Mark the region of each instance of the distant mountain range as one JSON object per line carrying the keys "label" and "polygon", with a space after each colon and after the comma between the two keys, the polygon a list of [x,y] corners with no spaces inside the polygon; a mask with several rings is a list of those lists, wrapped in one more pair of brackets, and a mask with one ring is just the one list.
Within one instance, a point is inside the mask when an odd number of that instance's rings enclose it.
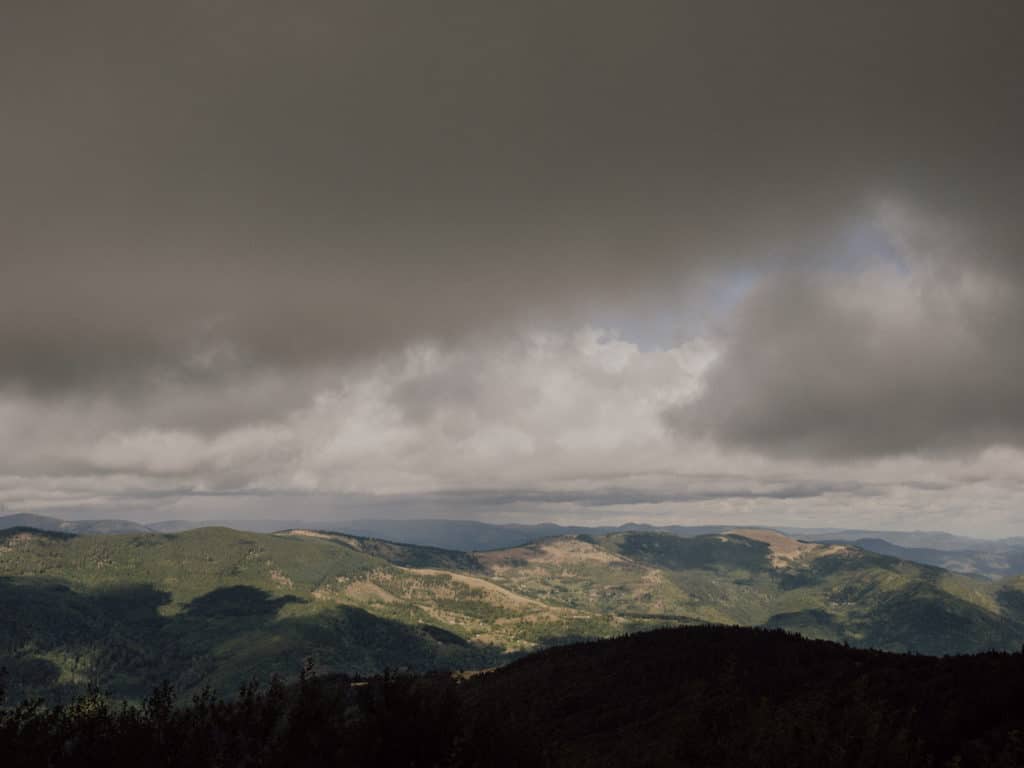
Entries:
{"label": "distant mountain range", "polygon": [[805,542],[765,529],[743,529],[685,537],[659,531],[621,531],[552,536],[513,547],[466,552],[307,529],[265,534],[221,528],[201,528],[173,534],[84,535],[19,527],[0,531],[0,667],[6,667],[12,693],[64,699],[92,682],[121,696],[138,697],[166,678],[185,694],[211,684],[225,692],[254,677],[293,673],[301,659],[312,655],[323,670],[362,674],[391,669],[476,669],[498,665],[528,651],[581,639],[607,637],[648,628],[708,623],[774,627],[863,647],[936,654],[1019,648],[1024,640],[1024,579],[989,580],[890,557],[845,544]]}
{"label": "distant mountain range", "polygon": [[[646,524],[630,523],[614,526],[564,526],[553,524],[497,524],[460,520],[410,520],[366,519],[326,525],[326,529],[408,543],[463,550],[485,550],[518,546],[547,537],[566,535],[600,535],[628,531],[666,532],[681,536],[695,536],[720,533],[737,528],[775,530],[765,526],[719,525],[686,526],[680,525],[655,526]],[[1024,574],[1024,538],[985,540],[932,531],[881,531],[779,527],[779,531],[804,541],[831,543],[852,543],[863,549],[928,565],[934,565],[959,572],[995,577]]]}
{"label": "distant mountain range", "polygon": [[[719,525],[686,526],[680,525],[653,526],[648,524],[628,523],[615,526],[566,526],[549,523],[537,524],[498,524],[467,520],[423,519],[363,519],[348,521],[251,520],[167,521],[145,524],[122,520],[96,520],[70,521],[30,514],[0,515],[0,530],[21,527],[86,535],[154,532],[177,533],[203,527],[224,527],[254,532],[269,533],[296,528],[337,532],[392,541],[399,543],[465,551],[479,551],[516,547],[553,536],[584,535],[599,536],[628,531],[666,532],[681,536],[695,536],[720,533],[737,528],[772,530],[761,526]],[[1024,574],[1024,537],[987,540],[931,531],[887,531],[795,528],[781,527],[779,531],[804,541],[852,544],[869,551],[961,573],[981,575],[991,579]]]}
{"label": "distant mountain range", "polygon": [[152,532],[151,528],[142,524],[124,520],[91,520],[69,521],[47,516],[20,513],[0,516],[0,530],[23,527],[44,531],[50,531],[70,533],[78,535],[97,535]]}
{"label": "distant mountain range", "polygon": [[822,529],[736,524],[708,525],[653,525],[633,522],[612,526],[566,526],[548,523],[540,524],[497,524],[463,520],[428,519],[410,520],[386,519],[361,519],[323,524],[328,529],[410,543],[466,550],[477,550],[515,546],[549,536],[586,534],[599,535],[629,530],[666,532],[682,536],[691,536],[718,533],[737,528],[776,530],[806,541],[840,541],[851,542],[861,539],[879,538],[897,546],[909,548],[925,548],[948,551],[1006,552],[1017,549],[1024,551],[1024,539],[1012,538],[993,540],[979,539],[932,531],[881,531],[826,528]]}

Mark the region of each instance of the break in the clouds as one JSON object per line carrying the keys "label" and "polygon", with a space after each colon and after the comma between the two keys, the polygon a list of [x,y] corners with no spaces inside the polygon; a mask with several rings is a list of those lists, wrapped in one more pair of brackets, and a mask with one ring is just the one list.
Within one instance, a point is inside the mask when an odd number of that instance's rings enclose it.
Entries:
{"label": "break in the clouds", "polygon": [[314,494],[490,499],[465,514],[610,509],[612,514],[833,518],[863,515],[898,526],[974,520],[994,530],[1014,529],[1017,450],[1024,444],[1022,233],[1024,17],[1013,2],[910,0],[882,5],[806,1],[623,3],[122,2],[44,3],[8,2],[0,35],[0,423],[4,498],[13,506],[110,505],[130,511],[203,494]]}

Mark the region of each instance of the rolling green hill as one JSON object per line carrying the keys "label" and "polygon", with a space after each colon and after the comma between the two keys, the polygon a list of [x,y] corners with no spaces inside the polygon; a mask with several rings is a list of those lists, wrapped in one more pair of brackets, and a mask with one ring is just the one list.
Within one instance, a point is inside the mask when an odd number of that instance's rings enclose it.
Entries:
{"label": "rolling green hill", "polygon": [[94,535],[153,532],[149,527],[132,521],[103,519],[69,521],[47,516],[23,513],[0,515],[0,531],[15,528],[32,528],[38,530],[60,532],[82,535]]}
{"label": "rolling green hill", "polygon": [[1023,613],[1014,601],[1023,582],[992,582],[867,552],[851,546],[803,543],[770,531],[744,530],[731,533],[685,538],[663,533],[628,532],[593,538],[553,539],[510,550],[477,554],[497,583],[549,602],[602,613],[731,624],[771,626],[790,629],[812,637],[889,650],[938,654],[970,652],[992,648],[1016,648],[1024,636]]}
{"label": "rolling green hill", "polygon": [[617,532],[602,536],[559,536],[506,550],[466,553],[307,530],[262,534],[206,527],[177,534],[73,535],[27,529],[0,531],[0,666],[6,667],[11,694],[66,698],[93,682],[119,696],[139,698],[165,678],[186,694],[211,684],[224,693],[251,678],[293,674],[308,655],[324,670],[366,675],[386,669],[483,668],[497,665],[524,652],[581,638],[606,637],[656,626],[713,623],[783,627],[809,636],[882,649],[936,654],[1019,648],[1024,637],[1024,581],[993,582],[882,556],[845,545],[800,542],[768,530],[742,530],[687,538],[657,532]]}
{"label": "rolling green hill", "polygon": [[334,599],[342,584],[376,573],[401,575],[401,570],[381,559],[320,539],[250,534],[224,529],[204,529],[176,535],[72,536],[21,530],[0,537],[0,663],[7,667],[14,691],[20,683],[25,692],[68,693],[92,682],[125,696],[138,697],[166,677],[186,692],[208,684],[229,689],[254,676],[264,678],[274,672],[291,675],[305,656],[314,655],[327,668],[365,674],[389,667],[479,666],[494,662],[501,650],[467,642],[423,621],[417,606],[406,606],[400,621],[386,616],[399,611],[368,612],[351,601]]}

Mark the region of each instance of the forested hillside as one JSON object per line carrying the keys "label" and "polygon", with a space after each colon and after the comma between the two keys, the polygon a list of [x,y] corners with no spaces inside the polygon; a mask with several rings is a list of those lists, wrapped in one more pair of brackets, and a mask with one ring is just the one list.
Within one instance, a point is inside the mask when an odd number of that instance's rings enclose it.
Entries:
{"label": "forested hillside", "polygon": [[174,689],[161,686],[139,707],[119,707],[94,693],[66,707],[27,706],[0,712],[0,763],[6,766],[151,765],[176,766],[509,766],[673,766],[799,768],[888,766],[903,768],[1014,768],[1024,763],[1024,655],[1001,653],[939,658],[858,650],[777,631],[730,628],[696,627],[649,632],[617,639],[566,646],[531,655],[500,670],[471,677],[390,675],[364,680],[318,675],[308,665],[297,684],[246,685],[229,701],[204,692],[190,700],[175,697]]}
{"label": "forested hillside", "polygon": [[600,536],[560,536],[505,550],[468,553],[304,530],[268,535],[211,527],[178,534],[78,535],[18,528],[0,533],[0,658],[11,697],[38,696],[65,702],[91,685],[136,701],[165,679],[187,696],[209,685],[224,693],[253,678],[292,674],[298,659],[313,657],[322,671],[369,675],[390,668],[416,671],[489,668],[534,650],[581,639],[607,637],[655,627],[708,623],[777,627],[857,646],[935,654],[1015,649],[1024,641],[1024,590],[1019,580],[989,581],[879,555],[845,545],[807,543],[762,530],[742,530],[687,538],[655,532],[621,532]]}

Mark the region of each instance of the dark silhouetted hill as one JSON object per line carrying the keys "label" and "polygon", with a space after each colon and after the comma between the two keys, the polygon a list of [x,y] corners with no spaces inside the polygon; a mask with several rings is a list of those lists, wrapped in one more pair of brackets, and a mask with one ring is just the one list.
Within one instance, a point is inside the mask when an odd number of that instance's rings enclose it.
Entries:
{"label": "dark silhouetted hill", "polygon": [[704,766],[710,768],[862,768],[1014,768],[1024,764],[1024,654],[998,653],[940,658],[859,650],[772,630],[704,626],[664,630],[567,646],[536,653],[495,671],[474,676],[389,674],[367,679],[317,675],[307,664],[297,684],[243,685],[236,695],[224,700],[205,690],[187,701],[176,698],[172,687],[159,686],[141,706],[121,706],[93,692],[67,706],[50,708],[29,704],[0,711],[0,762],[5,768],[81,766],[448,766],[452,768],[522,766],[613,767]]}

